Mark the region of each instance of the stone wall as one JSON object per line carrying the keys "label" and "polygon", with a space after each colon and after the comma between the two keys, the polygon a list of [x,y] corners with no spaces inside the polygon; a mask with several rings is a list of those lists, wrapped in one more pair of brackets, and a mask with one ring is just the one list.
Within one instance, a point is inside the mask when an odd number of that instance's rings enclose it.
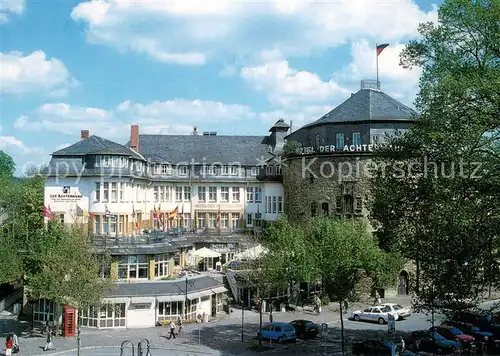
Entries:
{"label": "stone wall", "polygon": [[367,217],[366,207],[369,195],[369,180],[371,165],[370,155],[361,156],[343,155],[335,155],[288,157],[283,168],[283,180],[285,199],[285,212],[292,221],[304,222],[311,218],[313,212],[312,204],[316,202],[318,214],[322,212],[323,208],[327,208],[329,216],[341,215],[345,212],[341,206],[345,195],[351,195],[354,200],[354,216]]}

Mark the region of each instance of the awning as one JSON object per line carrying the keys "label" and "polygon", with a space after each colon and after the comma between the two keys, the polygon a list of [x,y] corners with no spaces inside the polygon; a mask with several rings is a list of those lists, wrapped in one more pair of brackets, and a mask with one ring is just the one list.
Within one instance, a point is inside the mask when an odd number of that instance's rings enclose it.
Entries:
{"label": "awning", "polygon": [[102,302],[105,304],[109,304],[124,303],[128,303],[130,299],[131,298],[123,297],[118,297],[116,298],[110,297],[106,298],[103,298]]}
{"label": "awning", "polygon": [[192,294],[188,294],[187,297],[189,300],[193,300],[201,297],[200,293],[190,293]]}
{"label": "awning", "polygon": [[203,248],[202,248],[193,252],[192,251],[192,256],[196,257],[207,258],[214,258],[221,257],[221,255],[220,253],[209,249],[205,247]]}
{"label": "awning", "polygon": [[206,296],[209,296],[213,294],[213,292],[210,288],[209,290],[199,291],[201,292],[196,292],[188,294],[187,298],[191,300]]}
{"label": "awning", "polygon": [[158,302],[169,302],[184,301],[185,299],[185,295],[170,295],[166,296],[158,296],[157,299]]}
{"label": "awning", "polygon": [[139,304],[152,303],[155,301],[155,297],[132,297],[131,299],[131,303],[134,304]]}
{"label": "awning", "polygon": [[217,287],[212,289],[212,292],[216,294],[228,292],[228,290],[224,287]]}

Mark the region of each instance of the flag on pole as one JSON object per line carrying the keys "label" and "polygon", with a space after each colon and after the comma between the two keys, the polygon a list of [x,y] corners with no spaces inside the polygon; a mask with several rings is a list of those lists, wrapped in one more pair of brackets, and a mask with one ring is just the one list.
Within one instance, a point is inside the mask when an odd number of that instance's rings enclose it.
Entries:
{"label": "flag on pole", "polygon": [[219,205],[219,210],[217,214],[216,222],[217,224],[217,228],[220,228],[220,222],[221,216],[220,207]]}
{"label": "flag on pole", "polygon": [[178,213],[178,205],[173,211],[169,213],[169,219],[175,219],[173,218],[177,217]]}
{"label": "flag on pole", "polygon": [[44,217],[46,217],[51,221],[55,219],[55,217],[50,208],[50,205],[46,206],[48,207],[43,206]]}
{"label": "flag on pole", "polygon": [[384,49],[390,45],[387,43],[386,43],[384,44],[377,45],[376,49],[377,53],[377,56],[381,54]]}

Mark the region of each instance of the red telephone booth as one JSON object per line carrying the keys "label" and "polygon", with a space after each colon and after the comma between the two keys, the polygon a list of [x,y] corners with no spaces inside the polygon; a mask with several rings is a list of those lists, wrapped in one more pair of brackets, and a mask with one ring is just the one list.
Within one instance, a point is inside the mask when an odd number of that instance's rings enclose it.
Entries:
{"label": "red telephone booth", "polygon": [[74,307],[66,306],[65,305],[63,315],[64,331],[63,336],[66,337],[70,337],[75,336],[76,326],[76,310]]}

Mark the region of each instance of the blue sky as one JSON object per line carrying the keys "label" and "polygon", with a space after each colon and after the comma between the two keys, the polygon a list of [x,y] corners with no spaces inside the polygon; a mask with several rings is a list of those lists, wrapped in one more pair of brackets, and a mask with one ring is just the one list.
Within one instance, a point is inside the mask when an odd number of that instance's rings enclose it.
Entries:
{"label": "blue sky", "polygon": [[78,141],[81,129],[89,129],[90,133],[123,143],[127,142],[131,124],[139,124],[141,133],[189,134],[196,125],[200,131],[216,131],[220,134],[266,134],[270,126],[280,117],[293,122],[294,129],[318,118],[359,89],[360,80],[375,78],[375,44],[388,42],[390,46],[378,57],[382,90],[411,106],[418,88],[419,70],[407,71],[398,66],[398,55],[408,40],[418,38],[417,26],[420,22],[435,21],[438,2],[401,0],[384,1],[352,0],[329,2],[310,2],[302,0],[249,1],[145,1],[141,0],[75,1],[44,1],[0,0],[1,103],[0,120],[0,148],[14,157],[20,175],[27,164],[41,164],[49,160],[51,152]]}

